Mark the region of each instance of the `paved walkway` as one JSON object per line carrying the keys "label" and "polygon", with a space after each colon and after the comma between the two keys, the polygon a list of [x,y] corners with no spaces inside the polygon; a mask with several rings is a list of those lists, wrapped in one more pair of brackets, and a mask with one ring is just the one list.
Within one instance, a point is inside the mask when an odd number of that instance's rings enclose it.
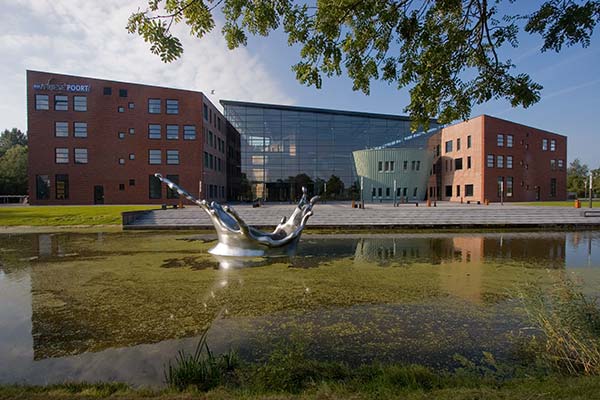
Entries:
{"label": "paved walkway", "polygon": [[[308,222],[308,228],[351,228],[355,229],[374,228],[444,228],[463,227],[467,228],[540,227],[600,228],[600,212],[597,216],[585,217],[582,213],[585,209],[561,207],[526,206],[493,204],[488,206],[447,203],[440,202],[437,207],[426,207],[425,203],[418,206],[405,204],[395,208],[390,204],[367,204],[365,209],[352,209],[349,203],[338,203],[316,204],[313,210],[314,214]],[[197,207],[187,206],[183,209],[158,210],[137,215],[133,223],[124,225],[124,229],[177,229],[212,228],[212,224],[205,213]],[[233,206],[248,224],[258,227],[269,227],[277,225],[282,216],[291,214],[295,205],[268,204],[258,208],[253,208],[249,205]]]}

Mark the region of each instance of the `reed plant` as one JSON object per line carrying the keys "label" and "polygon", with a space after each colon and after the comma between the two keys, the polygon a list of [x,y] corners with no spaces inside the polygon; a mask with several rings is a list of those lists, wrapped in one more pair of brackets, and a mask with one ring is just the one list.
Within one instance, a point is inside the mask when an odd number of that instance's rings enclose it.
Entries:
{"label": "reed plant", "polygon": [[585,295],[574,281],[568,277],[564,276],[548,291],[543,291],[538,287],[529,287],[522,291],[520,296],[525,310],[531,321],[540,334],[534,335],[528,347],[536,359],[542,361],[556,372],[572,375],[600,375],[600,304],[597,297],[590,297]]}

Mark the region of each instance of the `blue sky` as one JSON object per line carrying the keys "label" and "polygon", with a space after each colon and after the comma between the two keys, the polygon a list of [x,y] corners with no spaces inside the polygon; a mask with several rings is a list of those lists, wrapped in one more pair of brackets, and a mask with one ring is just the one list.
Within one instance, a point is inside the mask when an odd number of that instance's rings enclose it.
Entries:
{"label": "blue sky", "polygon": [[[250,38],[247,48],[229,51],[217,29],[202,40],[190,38],[183,26],[175,28],[184,42],[185,52],[181,59],[171,64],[164,64],[148,51],[148,46],[139,37],[126,33],[125,26],[128,15],[139,7],[144,8],[146,1],[80,0],[75,8],[72,0],[13,0],[5,7],[5,19],[0,37],[0,49],[5,61],[0,67],[0,74],[6,79],[0,90],[3,101],[0,105],[0,129],[15,127],[26,130],[25,69],[33,69],[110,79],[176,87],[204,91],[217,104],[220,99],[263,102],[395,114],[401,114],[408,103],[408,91],[385,83],[373,82],[370,96],[352,90],[352,82],[345,77],[324,79],[322,90],[303,86],[297,82],[290,67],[298,60],[298,48],[289,48],[284,35],[277,32],[266,38]],[[593,168],[600,167],[600,133],[595,116],[600,110],[600,36],[595,33],[590,47],[583,49],[579,46],[564,49],[561,53],[540,53],[541,41],[539,37],[521,34],[518,49],[506,48],[501,51],[517,65],[516,71],[527,72],[544,87],[541,101],[528,109],[513,108],[504,100],[493,101],[474,107],[472,115],[488,114],[568,136],[568,160],[579,158]],[[513,12],[525,13],[540,2],[522,0],[510,6]]]}

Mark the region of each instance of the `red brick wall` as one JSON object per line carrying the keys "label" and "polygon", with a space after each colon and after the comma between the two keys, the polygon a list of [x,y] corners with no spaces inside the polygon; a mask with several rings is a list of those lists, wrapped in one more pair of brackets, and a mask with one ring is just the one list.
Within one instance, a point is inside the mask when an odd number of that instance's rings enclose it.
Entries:
{"label": "red brick wall", "polygon": [[[27,94],[29,153],[29,191],[31,204],[92,204],[94,199],[94,185],[101,185],[104,189],[104,204],[178,203],[175,199],[166,199],[166,188],[163,184],[161,199],[149,199],[149,176],[155,173],[179,175],[179,184],[197,197],[199,193],[199,183],[226,186],[226,154],[205,145],[204,132],[209,125],[212,132],[225,141],[226,137],[225,119],[200,92],[173,89],[143,85],[40,72],[27,71]],[[90,84],[90,93],[75,93],[44,90],[34,90],[33,85],[41,83]],[[69,178],[69,200],[57,200],[55,190],[55,174],[67,174]],[[46,200],[36,200],[36,175],[48,175],[50,179],[50,198]],[[204,170],[204,150],[222,158],[223,171]],[[73,95],[87,95],[87,112],[73,111]],[[55,151],[56,147],[69,148],[69,164],[55,164]],[[49,94],[49,110],[35,110],[35,94]],[[54,95],[67,95],[69,111],[54,111]],[[55,137],[55,121],[69,122],[69,138]],[[88,149],[88,164],[74,164],[74,151],[75,147]],[[74,121],[87,123],[87,138],[75,138],[73,134]],[[161,149],[162,165],[149,165],[148,149]],[[179,124],[179,138],[175,140],[166,140],[166,124]],[[180,165],[166,165],[166,149],[179,151]],[[161,98],[161,114],[148,113],[148,98]],[[179,113],[175,115],[166,114],[166,99],[179,99]],[[183,140],[183,125],[196,125],[196,140]],[[161,139],[148,139],[148,127],[151,123],[161,125]],[[203,101],[215,114],[215,126],[203,120]],[[112,88],[112,95],[103,95],[104,86]],[[127,89],[127,97],[119,97],[119,89]],[[216,126],[217,118],[221,118],[221,131]],[[119,139],[119,132],[125,132],[125,139]],[[135,180],[135,186],[128,185],[130,178]],[[123,114],[117,111],[119,105],[124,108]],[[119,190],[119,184],[125,184],[125,190]],[[120,157],[126,161],[124,165],[119,164]],[[135,160],[128,159],[130,154],[135,154]],[[134,103],[134,109],[127,107],[130,102]],[[219,192],[215,199],[223,200]],[[134,128],[134,134],[129,133],[130,128]]]}

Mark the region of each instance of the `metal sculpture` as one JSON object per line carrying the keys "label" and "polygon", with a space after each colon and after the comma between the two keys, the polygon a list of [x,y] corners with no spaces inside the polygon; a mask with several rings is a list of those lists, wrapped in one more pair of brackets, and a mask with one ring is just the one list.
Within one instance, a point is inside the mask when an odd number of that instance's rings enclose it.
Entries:
{"label": "metal sculpture", "polygon": [[297,206],[289,218],[283,217],[273,232],[267,233],[247,225],[235,210],[228,206],[222,206],[218,203],[213,201],[209,204],[206,200],[199,200],[177,185],[157,172],[155,176],[170,188],[197,205],[207,213],[216,230],[219,243],[209,251],[212,255],[227,256],[262,256],[273,253],[290,253],[294,251],[304,228],[309,218],[313,215],[312,209],[320,196],[315,196],[308,200],[306,187],[302,187],[303,194]]}

